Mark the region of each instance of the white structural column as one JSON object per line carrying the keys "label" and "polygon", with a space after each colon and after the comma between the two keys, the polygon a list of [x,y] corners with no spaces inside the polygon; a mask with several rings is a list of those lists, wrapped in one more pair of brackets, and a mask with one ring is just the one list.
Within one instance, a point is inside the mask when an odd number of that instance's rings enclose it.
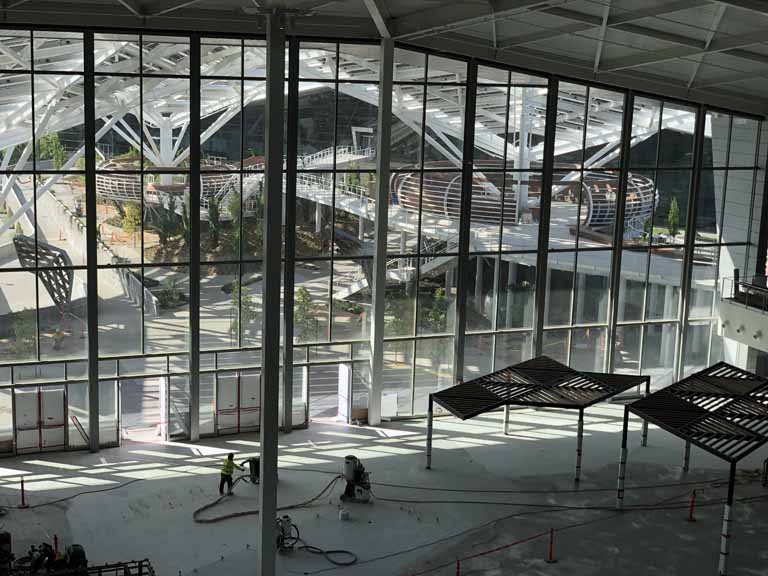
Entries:
{"label": "white structural column", "polygon": [[394,44],[392,38],[382,38],[381,43],[380,57],[377,156],[377,186],[375,210],[375,242],[374,271],[372,293],[371,353],[371,388],[369,396],[368,423],[377,426],[381,421],[381,398],[383,387],[383,353],[384,319],[386,292],[386,268],[390,175],[390,157],[389,153],[391,133],[392,95]]}
{"label": "white structural column", "polygon": [[278,448],[280,352],[281,218],[282,201],[283,141],[285,42],[284,18],[280,11],[267,15],[267,70],[265,194],[263,289],[263,353],[261,381],[260,442],[260,512],[258,519],[260,540],[258,565],[256,571],[259,576],[275,576],[276,535],[275,522],[277,511],[277,464]]}

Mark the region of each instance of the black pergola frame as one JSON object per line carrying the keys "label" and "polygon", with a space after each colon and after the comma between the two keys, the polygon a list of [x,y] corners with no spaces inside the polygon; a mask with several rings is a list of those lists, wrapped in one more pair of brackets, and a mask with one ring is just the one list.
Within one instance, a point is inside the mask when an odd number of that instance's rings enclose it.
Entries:
{"label": "black pergola frame", "polygon": [[[768,443],[768,379],[724,362],[718,362],[646,397],[625,406],[619,469],[616,508],[622,510],[626,475],[628,422],[630,412],[685,441],[684,472],[689,470],[691,444],[728,463],[730,468],[728,490],[723,516],[718,574],[722,576],[727,574],[731,532],[731,509],[733,504],[737,463]],[[768,471],[768,459],[764,465],[763,482],[765,486]]]}
{"label": "black pergola frame", "polygon": [[[579,411],[576,458],[575,483],[579,483],[581,479],[584,414],[585,409],[622,393],[632,388],[645,384],[645,398],[650,394],[650,377],[646,376],[578,371],[546,356],[539,356],[466,382],[459,381],[457,385],[429,395],[426,452],[426,468],[431,470],[434,402],[461,420],[466,420],[504,407],[503,433],[508,436],[509,406],[574,409]],[[647,443],[648,420],[643,422],[643,447]]]}

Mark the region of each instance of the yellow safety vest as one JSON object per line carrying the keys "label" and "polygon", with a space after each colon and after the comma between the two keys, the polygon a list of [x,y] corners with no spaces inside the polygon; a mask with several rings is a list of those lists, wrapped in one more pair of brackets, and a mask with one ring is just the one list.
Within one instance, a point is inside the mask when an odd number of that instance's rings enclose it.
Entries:
{"label": "yellow safety vest", "polygon": [[235,465],[234,461],[232,460],[226,459],[221,469],[221,474],[226,475],[232,475],[234,471]]}

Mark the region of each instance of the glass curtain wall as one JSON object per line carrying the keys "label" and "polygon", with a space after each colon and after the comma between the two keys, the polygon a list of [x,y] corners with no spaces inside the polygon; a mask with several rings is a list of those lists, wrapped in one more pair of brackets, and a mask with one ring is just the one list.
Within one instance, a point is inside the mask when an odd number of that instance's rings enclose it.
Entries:
{"label": "glass curtain wall", "polygon": [[462,192],[464,128],[468,112],[465,108],[467,62],[395,49],[392,95],[392,130],[390,147],[391,191],[388,219],[387,244],[382,417],[426,413],[428,393],[452,384],[460,217],[464,196]]}
{"label": "glass curtain wall", "polygon": [[466,324],[464,378],[470,379],[532,357],[532,333],[535,321],[536,274],[546,119],[548,79],[486,66],[479,66],[475,113],[470,225],[469,276],[466,299]]}
{"label": "glass curtain wall", "polygon": [[297,111],[295,231],[285,231],[295,234],[293,316],[295,379],[304,385],[294,387],[294,394],[308,389],[309,415],[314,418],[341,416],[351,420],[346,401],[351,398],[355,415],[367,408],[370,383],[369,363],[360,346],[366,349],[370,337],[373,264],[377,149],[375,145],[379,96],[378,77],[379,46],[375,45],[301,42],[298,48],[298,86]]}
{"label": "glass curtain wall", "polygon": [[673,382],[677,376],[677,363],[682,321],[682,294],[685,247],[692,240],[688,232],[688,211],[692,198],[694,139],[697,109],[676,103],[637,97],[632,120],[632,145],[629,158],[630,182],[637,181],[639,190],[647,186],[653,196],[649,208],[635,210],[636,201],[628,184],[625,200],[627,213],[622,250],[622,267],[619,287],[614,370],[652,375],[652,387],[659,387]]}
{"label": "glass curtain wall", "polygon": [[[457,360],[466,380],[533,356],[538,311],[543,312],[542,352],[577,368],[651,374],[655,388],[720,359],[736,361],[734,345],[717,337],[719,289],[737,270],[746,278],[758,268],[767,132],[755,117],[561,80],[555,106],[548,108],[548,78],[479,63],[476,84],[468,85],[470,61],[396,47],[393,86],[379,87],[379,45],[297,40],[297,97],[286,104],[297,120],[295,167],[295,225],[283,232],[295,239],[295,253],[283,257],[294,273],[294,398],[315,417],[363,417],[371,388],[370,349],[379,90],[392,90],[389,197],[385,255],[383,417],[424,414],[428,393],[452,384]],[[188,365],[191,315],[200,313],[201,433],[213,434],[253,427],[261,355],[266,49],[261,39],[200,38],[200,72],[190,70],[190,36],[94,33],[96,203],[85,203],[83,32],[0,31],[0,180],[0,453],[13,452],[21,437],[27,449],[86,446],[89,417],[99,418],[103,445],[118,443],[132,396],[120,393],[123,383],[148,378],[163,388],[166,436],[185,437],[189,418]],[[101,414],[88,415],[87,310],[98,313]],[[12,409],[39,396],[53,412],[63,435],[45,439]],[[189,168],[194,161],[200,170],[200,234],[192,239]],[[200,247],[200,309],[190,311],[190,245]],[[200,151],[190,149],[190,100],[200,91]],[[550,222],[541,222],[545,157],[553,165]],[[86,214],[96,219],[96,258],[86,260]],[[85,298],[88,266],[97,271],[97,300]],[[702,113],[703,154],[697,166],[693,132]],[[555,129],[554,150],[545,151],[544,130]],[[459,252],[459,233],[469,231],[468,252]],[[465,329],[457,321],[457,302],[464,302]],[[458,338],[463,338],[464,358],[454,358]],[[469,121],[475,141],[464,143]],[[467,277],[459,283],[459,258]],[[474,173],[463,174],[469,159]]]}
{"label": "glass curtain wall", "polygon": [[725,279],[733,278],[738,271],[741,278],[749,279],[756,271],[759,258],[757,249],[763,200],[764,173],[759,167],[765,160],[765,133],[757,120],[724,113],[708,111],[706,115],[704,156],[701,171],[701,183],[696,212],[694,250],[683,368],[685,375],[721,360],[735,362],[735,347],[718,335],[717,319],[719,302]]}

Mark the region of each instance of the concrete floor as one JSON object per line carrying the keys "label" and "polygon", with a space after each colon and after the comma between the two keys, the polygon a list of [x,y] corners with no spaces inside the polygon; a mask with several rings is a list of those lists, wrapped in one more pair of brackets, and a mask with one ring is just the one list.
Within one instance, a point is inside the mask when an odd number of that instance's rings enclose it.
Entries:
{"label": "concrete floor", "polygon": [[[539,513],[543,508],[509,505],[513,503],[613,507],[622,406],[606,404],[587,411],[583,479],[580,492],[553,492],[572,489],[577,415],[563,410],[513,411],[509,437],[501,434],[501,413],[490,414],[465,422],[444,418],[436,420],[433,471],[424,470],[424,421],[403,421],[372,429],[313,423],[310,429],[280,436],[279,504],[292,504],[316,495],[332,478],[347,453],[357,454],[372,474],[372,482],[447,488],[548,491],[544,494],[473,494],[417,490],[373,485],[380,500],[368,505],[349,505],[350,521],[338,520],[338,499],[341,486],[309,508],[289,512],[307,542],[325,548],[348,548],[359,555],[361,563],[352,568],[334,570],[323,558],[300,552],[278,557],[278,574],[411,575],[447,563],[430,574],[455,575],[455,560],[577,522],[589,524],[557,532],[554,549],[558,564],[545,564],[546,536],[462,564],[462,575],[541,574],[652,574],[679,575],[716,573],[722,506],[700,506],[696,523],[688,523],[683,509],[647,512],[571,511]],[[0,505],[19,503],[18,474],[25,474],[29,501],[34,504],[86,491],[117,487],[129,480],[140,480],[115,490],[87,495],[59,504],[27,511],[11,510],[0,522],[12,531],[17,554],[57,533],[62,543],[82,543],[92,563],[149,558],[160,575],[255,574],[256,519],[252,516],[204,526],[192,523],[192,511],[217,497],[219,464],[225,452],[236,451],[240,459],[259,452],[258,434],[209,439],[197,444],[133,444],[95,454],[81,452],[28,455],[0,461]],[[681,475],[682,442],[651,426],[648,448],[640,447],[640,421],[631,420],[628,486],[701,481],[697,494],[699,505],[724,496],[726,490],[707,481],[725,476],[725,465],[694,448],[691,473]],[[768,500],[735,505],[731,563],[732,574],[768,575]],[[679,486],[628,491],[627,504],[670,502],[686,506],[692,486]],[[209,513],[213,515],[258,507],[257,488],[241,482],[234,497]],[[743,473],[735,497],[768,495],[768,491]],[[757,469],[768,453],[765,448],[741,463],[740,469]],[[483,500],[489,504],[428,503],[424,500]],[[445,542],[385,558],[380,557],[441,540]],[[414,500],[418,503],[389,502],[382,498]]]}

